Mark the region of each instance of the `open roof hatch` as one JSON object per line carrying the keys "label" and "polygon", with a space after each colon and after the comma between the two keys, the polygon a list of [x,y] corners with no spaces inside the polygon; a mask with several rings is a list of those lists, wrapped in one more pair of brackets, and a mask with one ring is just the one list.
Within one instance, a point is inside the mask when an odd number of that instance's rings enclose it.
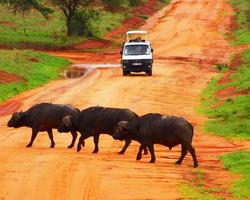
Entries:
{"label": "open roof hatch", "polygon": [[126,34],[127,38],[127,42],[135,41],[139,40],[140,41],[146,41],[147,39],[147,32],[145,31],[136,30],[134,31],[128,31]]}

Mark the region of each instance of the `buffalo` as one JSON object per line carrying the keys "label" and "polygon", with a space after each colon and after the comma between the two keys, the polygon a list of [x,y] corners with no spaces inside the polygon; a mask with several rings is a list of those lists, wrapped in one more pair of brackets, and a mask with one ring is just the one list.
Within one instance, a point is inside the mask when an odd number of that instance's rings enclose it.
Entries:
{"label": "buffalo", "polygon": [[151,156],[150,162],[154,163],[156,159],[154,152],[154,144],[160,144],[169,147],[169,149],[180,144],[181,144],[181,154],[180,158],[176,162],[176,164],[181,164],[183,160],[187,153],[187,151],[191,153],[194,163],[193,167],[198,167],[198,162],[196,157],[195,150],[192,146],[193,131],[193,127],[188,121],[181,117],[171,116],[166,116],[156,113],[150,113],[131,121],[122,121],[118,123],[117,129],[113,137],[114,139],[125,140],[130,139],[138,141],[141,145],[138,152],[136,160],[140,160],[142,156],[142,149],[147,148],[149,149]]}
{"label": "buffalo", "polygon": [[[93,136],[94,140],[95,147],[92,153],[97,153],[99,150],[98,144],[99,142],[99,138],[100,134],[107,134],[113,136],[117,127],[118,122],[124,120],[129,121],[137,119],[139,116],[135,113],[128,109],[111,108],[107,108],[98,106],[93,106],[95,107],[90,107],[85,109],[81,111],[79,117],[69,116],[71,115],[65,117],[62,122],[58,129],[59,132],[68,132],[72,130],[81,132],[81,138],[80,136],[77,149],[78,153],[81,149],[81,142],[82,144],[86,138]],[[126,139],[125,144],[119,154],[124,154],[127,148],[131,142],[131,139]],[[147,153],[147,149],[145,147],[144,151],[145,155]]]}
{"label": "buffalo", "polygon": [[[33,106],[26,111],[24,112],[14,112],[11,118],[8,122],[8,127],[12,127],[16,128],[23,127],[29,127],[32,129],[32,133],[30,142],[28,143],[26,147],[31,147],[36,137],[38,132],[43,131],[47,131],[49,137],[51,141],[51,143],[50,148],[54,148],[55,144],[53,137],[52,129],[54,128],[58,128],[61,123],[62,120],[65,116],[70,115],[76,117],[80,114],[80,110],[70,105],[62,104],[41,103]],[[76,131],[71,131],[72,137],[72,141],[68,148],[72,148],[74,145],[77,135]],[[81,144],[84,146],[84,143]]]}

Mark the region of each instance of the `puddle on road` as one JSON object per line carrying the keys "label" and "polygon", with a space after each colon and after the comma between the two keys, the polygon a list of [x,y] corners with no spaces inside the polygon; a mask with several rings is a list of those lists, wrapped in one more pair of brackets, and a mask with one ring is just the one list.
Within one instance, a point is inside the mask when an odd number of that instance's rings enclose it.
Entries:
{"label": "puddle on road", "polygon": [[93,69],[100,68],[114,68],[122,66],[119,64],[112,64],[106,63],[108,64],[76,64],[72,65],[69,69],[65,70],[62,74],[62,77],[67,78],[78,78],[93,70]]}
{"label": "puddle on road", "polygon": [[62,75],[64,78],[77,78],[82,76],[86,73],[87,69],[79,69],[71,68],[69,69],[64,71]]}

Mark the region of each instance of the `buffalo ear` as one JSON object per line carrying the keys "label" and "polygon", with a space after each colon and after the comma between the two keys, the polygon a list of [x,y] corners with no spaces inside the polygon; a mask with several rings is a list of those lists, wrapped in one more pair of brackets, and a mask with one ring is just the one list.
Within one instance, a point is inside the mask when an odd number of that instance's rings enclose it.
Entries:
{"label": "buffalo ear", "polygon": [[13,119],[18,120],[20,119],[20,112],[14,112],[12,116]]}
{"label": "buffalo ear", "polygon": [[71,123],[72,116],[68,115],[64,117],[62,121],[63,121],[64,124],[68,127],[72,127],[72,121]]}
{"label": "buffalo ear", "polygon": [[127,127],[128,121],[120,121],[118,124],[118,126],[119,128],[124,130],[128,130]]}
{"label": "buffalo ear", "polygon": [[24,118],[28,115],[26,113],[21,111],[19,114],[20,119],[23,118]]}

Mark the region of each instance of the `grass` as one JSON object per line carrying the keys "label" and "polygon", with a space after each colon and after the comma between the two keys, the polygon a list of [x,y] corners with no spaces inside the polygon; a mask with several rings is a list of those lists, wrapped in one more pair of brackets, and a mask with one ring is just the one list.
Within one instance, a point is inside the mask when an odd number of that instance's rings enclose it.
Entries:
{"label": "grass", "polygon": [[204,185],[204,175],[201,169],[196,170],[198,171],[192,172],[195,173],[195,178],[191,181],[188,183],[181,184],[179,187],[179,190],[181,195],[181,199],[190,200],[195,200],[193,199],[202,200],[220,200],[224,199],[223,197],[214,195],[213,193],[219,192],[222,190],[218,188],[205,188]]}
{"label": "grass", "polygon": [[170,3],[171,0],[159,0],[163,3],[166,4]]}
{"label": "grass", "polygon": [[231,171],[240,175],[242,177],[238,180],[234,181],[233,185],[230,191],[233,195],[234,198],[239,200],[244,199],[249,199],[250,197],[250,188],[249,190],[250,184],[250,151],[240,151],[236,152],[224,155],[220,158],[223,161],[225,168]]}
{"label": "grass", "polygon": [[[39,49],[44,48],[59,48],[69,46],[76,43],[86,40],[87,38],[83,36],[82,37],[76,36],[67,37],[66,34],[65,18],[63,14],[60,10],[56,10],[53,14],[50,15],[50,19],[48,21],[42,17],[40,13],[33,11],[24,15],[20,14],[14,14],[7,9],[3,6],[0,6],[0,21],[12,22],[12,24],[0,24],[0,44],[12,47],[19,48],[30,48],[30,47]],[[119,26],[124,19],[125,19],[127,15],[125,12],[121,13],[111,13],[106,11],[100,10],[100,19],[91,22],[95,28],[95,37],[102,37],[106,33],[114,28]]]}
{"label": "grass", "polygon": [[229,3],[232,4],[233,7],[235,11],[235,15],[237,22],[238,26],[237,31],[236,29],[232,35],[233,37],[233,44],[237,45],[244,44],[249,44],[250,42],[250,23],[249,19],[250,11],[250,1],[248,0],[229,0]]}
{"label": "grass", "polygon": [[0,8],[0,15],[1,21],[8,21],[14,23],[11,25],[6,25],[0,24],[0,43],[5,45],[18,47],[19,46],[24,46],[24,45],[28,46],[34,44],[47,47],[53,46],[57,47],[58,46],[64,46],[69,45],[81,39],[76,37],[76,38],[72,37],[70,38],[66,38],[66,30],[64,16],[59,12],[54,12],[50,17],[49,21],[42,17],[40,13],[33,11],[23,16],[20,14],[14,14],[4,7],[2,5]]}
{"label": "grass", "polygon": [[[208,87],[204,89],[201,95],[202,97],[202,104],[198,111],[206,115],[211,119],[205,123],[204,127],[205,131],[214,133],[229,139],[235,138],[242,139],[250,139],[250,94],[247,92],[250,88],[250,48],[242,53],[242,64],[237,68],[236,72],[231,75],[229,83],[222,84],[218,84],[218,82],[223,75],[225,70],[220,73],[217,77],[213,78],[208,85]],[[215,96],[216,92],[229,87],[234,87],[235,91],[242,95],[235,97],[228,97],[224,102],[219,105],[215,105],[220,101]]]}
{"label": "grass", "polygon": [[179,190],[181,194],[182,199],[189,200],[221,200],[225,198],[221,197],[218,197],[214,195],[213,195],[209,192],[203,187],[199,186],[195,187],[191,186],[188,184],[182,184],[179,189]]}
{"label": "grass", "polygon": [[0,50],[1,57],[0,58],[0,69],[15,75],[20,78],[20,81],[12,83],[2,84],[0,82],[0,103],[7,99],[19,93],[42,85],[53,79],[56,79],[59,75],[60,72],[68,66],[69,62],[65,59],[52,56],[42,53],[29,50]]}
{"label": "grass", "polygon": [[234,99],[225,102],[220,106],[211,110],[209,113],[209,116],[214,118],[216,118],[209,121],[205,124],[205,130],[209,132],[213,132],[228,139],[236,138],[241,139],[249,139],[250,137],[250,104],[249,106],[250,99],[250,95],[246,95],[244,96],[240,96]]}
{"label": "grass", "polygon": [[128,17],[129,15],[129,13],[124,12],[116,13],[112,13],[105,11],[100,11],[100,16],[101,16],[97,25],[95,26],[97,27],[96,34],[97,37],[103,37],[105,34],[106,33],[112,30],[116,27],[119,27],[124,19]]}

